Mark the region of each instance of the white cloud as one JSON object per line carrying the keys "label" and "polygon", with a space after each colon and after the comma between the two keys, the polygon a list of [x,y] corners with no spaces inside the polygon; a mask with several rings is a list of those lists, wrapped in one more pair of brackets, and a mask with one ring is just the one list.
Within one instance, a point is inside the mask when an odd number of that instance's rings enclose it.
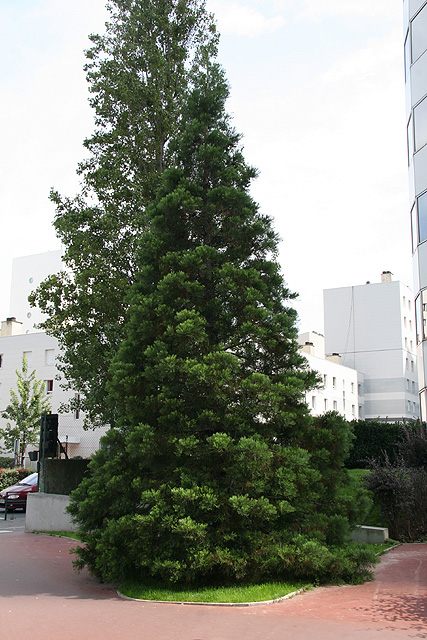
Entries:
{"label": "white cloud", "polygon": [[237,2],[228,3],[221,0],[212,0],[208,6],[209,10],[213,11],[217,20],[220,33],[234,34],[241,36],[245,36],[254,37],[262,34],[275,32],[284,26],[285,20],[281,14],[268,18],[264,16],[261,12],[245,4],[241,4]]}
{"label": "white cloud", "polygon": [[395,8],[390,0],[304,0],[305,7],[302,13],[303,17],[309,17],[315,19],[319,19],[326,16],[348,15],[373,16],[378,15],[393,16],[395,12]]}

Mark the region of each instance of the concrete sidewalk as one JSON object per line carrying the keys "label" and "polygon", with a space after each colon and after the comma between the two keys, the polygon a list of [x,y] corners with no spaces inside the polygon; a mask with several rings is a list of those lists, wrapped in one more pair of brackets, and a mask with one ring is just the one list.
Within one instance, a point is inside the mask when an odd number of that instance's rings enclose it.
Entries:
{"label": "concrete sidewalk", "polygon": [[126,639],[168,640],[392,640],[427,639],[427,544],[404,545],[393,550],[383,558],[377,569],[375,581],[358,586],[330,587],[318,588],[277,604],[231,608],[134,602],[120,599],[109,586],[101,585],[86,573],[76,574],[72,570],[70,550],[76,543],[70,540],[39,535],[10,532],[0,537],[0,630],[2,638],[30,637],[34,640],[114,640]]}

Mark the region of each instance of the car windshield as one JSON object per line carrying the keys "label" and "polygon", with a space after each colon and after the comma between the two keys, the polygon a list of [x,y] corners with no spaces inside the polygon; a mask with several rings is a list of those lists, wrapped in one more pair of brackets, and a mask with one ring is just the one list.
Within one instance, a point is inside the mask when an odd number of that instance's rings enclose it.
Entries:
{"label": "car windshield", "polygon": [[33,473],[17,483],[19,485],[26,485],[33,486],[37,484],[38,475],[37,473]]}

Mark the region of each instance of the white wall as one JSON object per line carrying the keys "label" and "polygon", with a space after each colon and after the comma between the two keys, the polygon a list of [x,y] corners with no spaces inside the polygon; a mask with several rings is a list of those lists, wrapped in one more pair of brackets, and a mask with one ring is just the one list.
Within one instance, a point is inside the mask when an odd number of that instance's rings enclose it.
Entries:
{"label": "white wall", "polygon": [[[78,456],[87,457],[97,450],[99,443],[99,439],[107,429],[83,430],[83,421],[84,417],[82,413],[77,417],[74,412],[60,413],[61,405],[68,402],[75,394],[62,388],[60,374],[56,367],[55,360],[59,353],[58,345],[56,339],[47,335],[43,332],[3,337],[0,337],[0,350],[2,366],[0,368],[0,411],[4,410],[9,403],[10,389],[16,390],[16,369],[21,370],[23,354],[26,354],[30,371],[36,370],[36,378],[45,381],[49,380],[53,381],[53,392],[48,394],[51,404],[52,413],[59,413],[59,439],[67,448],[69,457]],[[3,427],[6,420],[0,417],[0,423]],[[38,448],[32,445],[27,450],[34,450]]]}
{"label": "white wall", "polygon": [[38,330],[33,326],[42,321],[45,316],[36,308],[29,307],[28,297],[47,276],[54,274],[60,271],[64,268],[61,258],[61,251],[52,251],[44,253],[15,258],[12,265],[12,274],[10,304],[10,317],[16,317],[23,325],[23,333],[33,332]]}
{"label": "white wall", "polygon": [[307,360],[309,368],[319,374],[322,382],[321,386],[306,393],[306,401],[313,415],[320,415],[326,412],[335,410],[349,420],[353,420],[362,417],[358,409],[364,405],[358,391],[363,389],[363,377],[355,370],[332,361],[325,359],[325,341],[323,335],[313,332],[308,332],[298,335],[298,341],[301,346],[302,353]]}
{"label": "white wall", "polygon": [[416,359],[415,312],[412,291],[400,282],[382,282],[351,287],[324,290],[325,340],[326,354],[336,352],[342,354],[342,364],[355,368],[365,376],[364,398],[366,418],[408,419],[419,417],[418,385]]}

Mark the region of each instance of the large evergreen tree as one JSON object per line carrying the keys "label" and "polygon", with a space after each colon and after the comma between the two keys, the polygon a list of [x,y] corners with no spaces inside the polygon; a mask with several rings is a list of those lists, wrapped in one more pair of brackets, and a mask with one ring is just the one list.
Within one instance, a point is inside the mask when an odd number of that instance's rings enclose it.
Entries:
{"label": "large evergreen tree", "polygon": [[188,87],[190,70],[196,68],[203,52],[216,53],[216,36],[211,17],[206,13],[203,0],[109,0],[110,17],[105,35],[91,35],[92,46],[86,53],[86,70],[96,127],[94,134],[84,144],[90,155],[78,168],[82,181],[80,194],[73,199],[52,191],[51,198],[56,206],[55,229],[64,249],[65,271],[48,277],[31,298],[49,316],[41,327],[58,339],[62,351],[59,366],[71,388],[76,390],[89,425],[114,423],[114,413],[107,412],[104,400],[109,367],[121,339],[126,308],[125,297],[134,279],[136,246],[145,223],[144,214],[147,203],[153,199],[161,173],[170,163],[169,140],[177,131],[183,99]]}
{"label": "large evergreen tree", "polygon": [[149,210],[149,227],[141,238],[136,281],[131,291],[126,336],[112,365],[109,399],[119,415],[118,427],[109,431],[91,464],[91,475],[73,495],[71,510],[83,533],[86,547],[79,550],[80,560],[107,581],[149,575],[171,581],[223,580],[251,580],[291,573],[306,577],[344,577],[365,569],[369,554],[354,560],[355,551],[328,549],[327,545],[342,544],[348,529],[348,504],[340,498],[340,488],[344,486],[343,461],[351,441],[346,421],[313,423],[304,400],[305,392],[316,380],[306,367],[297,345],[296,313],[289,305],[290,294],[283,281],[277,261],[277,238],[269,218],[261,214],[247,189],[256,172],[246,164],[225,109],[228,88],[220,68],[207,62],[203,73],[199,73],[183,115],[183,131],[172,148],[175,167],[165,171],[153,206]]}

